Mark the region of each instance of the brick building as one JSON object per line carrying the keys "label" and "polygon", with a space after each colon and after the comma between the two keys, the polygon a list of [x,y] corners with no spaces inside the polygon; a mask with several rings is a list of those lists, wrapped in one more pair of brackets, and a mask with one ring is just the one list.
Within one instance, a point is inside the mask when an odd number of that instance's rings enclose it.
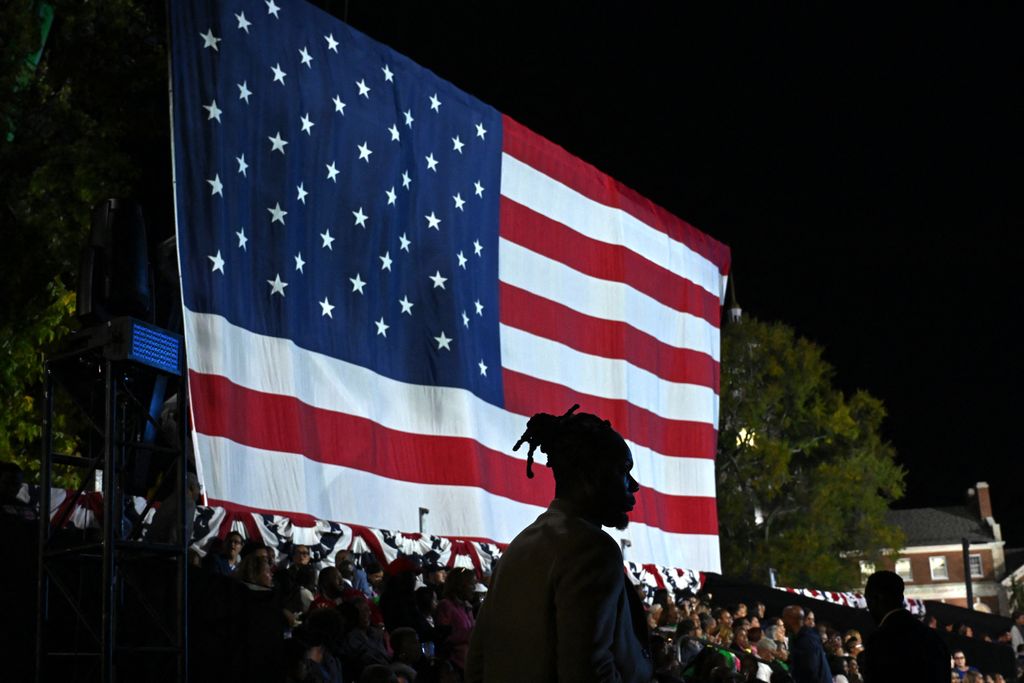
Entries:
{"label": "brick building", "polygon": [[[963,506],[923,508],[889,511],[888,522],[903,529],[906,537],[905,547],[895,554],[884,559],[875,566],[862,562],[862,570],[866,576],[876,569],[893,570],[905,580],[907,597],[938,601],[963,607],[967,606],[965,575],[970,572],[976,610],[1007,614],[1006,594],[1001,582],[1007,571],[1003,540],[999,524],[993,519],[989,485],[981,482],[968,491],[967,503]],[[970,542],[968,568],[964,563],[962,542],[964,538]]]}

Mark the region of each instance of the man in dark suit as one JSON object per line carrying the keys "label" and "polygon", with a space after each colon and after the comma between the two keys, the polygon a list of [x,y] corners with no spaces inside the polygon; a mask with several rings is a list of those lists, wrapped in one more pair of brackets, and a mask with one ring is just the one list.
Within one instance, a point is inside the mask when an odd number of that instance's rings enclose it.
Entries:
{"label": "man in dark suit", "polygon": [[537,446],[546,453],[556,481],[555,499],[544,513],[513,540],[499,562],[472,636],[466,674],[467,683],[577,683],[649,683],[654,675],[642,606],[635,592],[627,585],[620,548],[601,526],[625,527],[639,486],[630,473],[633,463],[629,448],[608,422],[589,414],[575,414],[576,406],[560,418],[542,413],[534,416],[517,446],[528,442],[527,476],[532,477],[532,453]]}
{"label": "man in dark suit", "polygon": [[896,573],[880,570],[869,577],[865,591],[869,611],[879,628],[867,638],[864,651],[860,656],[862,673],[866,683],[885,683],[891,681],[913,681],[923,683],[947,683],[950,679],[950,653],[945,644],[937,634],[918,620],[904,608],[904,582]]}
{"label": "man in dark suit", "polygon": [[795,683],[831,683],[833,679],[821,638],[816,630],[806,624],[804,610],[799,605],[791,605],[784,608],[782,615],[783,622],[790,635],[789,650],[789,660],[790,672]]}

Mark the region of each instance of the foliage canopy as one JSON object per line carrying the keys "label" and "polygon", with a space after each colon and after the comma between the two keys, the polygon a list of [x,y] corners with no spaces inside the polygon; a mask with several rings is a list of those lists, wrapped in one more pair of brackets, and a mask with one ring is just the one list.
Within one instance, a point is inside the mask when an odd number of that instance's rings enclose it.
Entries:
{"label": "foliage canopy", "polygon": [[[161,222],[170,223],[170,179],[163,4],[127,0],[105,0],[101,3],[61,2],[12,2],[0,4],[0,129],[0,229],[5,245],[0,252],[0,377],[0,460],[13,460],[29,473],[38,471],[42,417],[43,350],[74,328],[74,293],[78,254],[89,231],[91,208],[106,197],[138,197]],[[42,12],[52,11],[55,18],[38,66],[34,70],[28,58],[40,49]],[[77,446],[74,430],[57,422],[57,450],[73,453]]]}
{"label": "foliage canopy", "polygon": [[898,549],[903,542],[901,532],[884,521],[888,505],[904,493],[904,472],[894,459],[894,449],[879,435],[885,412],[882,402],[861,390],[848,397],[833,386],[833,370],[823,358],[823,350],[784,325],[745,318],[722,328],[721,412],[717,465],[718,505],[723,564],[726,572],[766,582],[769,568],[775,568],[783,585],[844,589],[859,585],[859,559],[875,560],[884,549]]}

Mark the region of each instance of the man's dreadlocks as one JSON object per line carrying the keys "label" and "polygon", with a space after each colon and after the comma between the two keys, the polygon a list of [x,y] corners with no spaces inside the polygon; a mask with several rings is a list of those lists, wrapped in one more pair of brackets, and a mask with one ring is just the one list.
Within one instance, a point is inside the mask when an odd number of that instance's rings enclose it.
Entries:
{"label": "man's dreadlocks", "polygon": [[556,470],[565,466],[578,466],[586,464],[579,461],[580,456],[586,454],[603,454],[609,446],[609,437],[616,434],[609,421],[588,413],[575,413],[580,406],[576,403],[565,414],[558,416],[545,413],[537,413],[530,418],[526,429],[512,450],[517,451],[524,442],[529,445],[527,460],[527,478],[533,478],[534,451],[539,447],[547,456],[546,466]]}

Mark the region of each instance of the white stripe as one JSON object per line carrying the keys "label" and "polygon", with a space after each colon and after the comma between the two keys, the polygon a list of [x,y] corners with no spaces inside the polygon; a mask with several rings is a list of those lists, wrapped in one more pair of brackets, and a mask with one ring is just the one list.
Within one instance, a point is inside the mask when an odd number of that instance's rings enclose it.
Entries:
{"label": "white stripe", "polygon": [[585,394],[616,400],[625,400],[634,405],[647,410],[663,418],[717,424],[717,395],[710,387],[664,380],[647,370],[618,359],[612,359],[581,352],[566,345],[501,324],[500,329],[502,366],[511,370],[543,380],[570,387]]}
{"label": "white stripe", "polygon": [[610,244],[621,245],[648,260],[695,283],[719,299],[723,296],[721,274],[717,265],[667,234],[646,224],[621,209],[604,205],[591,199],[507,154],[502,153],[501,194],[586,236]]}
{"label": "white stripe", "polygon": [[[223,438],[198,435],[196,444],[206,475],[205,485],[207,496],[259,509],[303,512],[319,519],[364,525],[387,530],[410,532],[418,530],[418,512],[421,507],[430,509],[430,526],[452,536],[484,537],[499,542],[508,542],[543,511],[541,507],[515,502],[474,487],[413,484],[336,465],[328,465],[296,455],[246,447]],[[625,532],[611,531],[614,538],[628,538],[632,544],[627,556],[656,564],[720,572],[717,537],[710,535],[667,533],[643,524],[632,524]]]}
{"label": "white stripe", "polygon": [[623,283],[596,278],[577,271],[562,263],[536,253],[508,240],[499,239],[499,280],[593,317],[626,323],[667,345],[708,354],[717,362],[720,357],[720,330],[699,316],[678,311]]}
{"label": "white stripe", "polygon": [[[526,448],[514,453],[510,449],[525,428],[528,416],[518,415],[495,406],[462,389],[413,385],[383,377],[363,367],[300,348],[289,340],[260,335],[234,325],[219,315],[196,313],[185,309],[186,348],[202,350],[189,353],[190,370],[225,377],[236,384],[255,391],[293,397],[313,407],[370,419],[389,429],[415,434],[470,438],[493,450],[524,461]],[[644,447],[630,444],[633,453],[637,480],[643,485],[669,495],[715,497],[714,461],[706,458],[694,458],[663,455]]]}

